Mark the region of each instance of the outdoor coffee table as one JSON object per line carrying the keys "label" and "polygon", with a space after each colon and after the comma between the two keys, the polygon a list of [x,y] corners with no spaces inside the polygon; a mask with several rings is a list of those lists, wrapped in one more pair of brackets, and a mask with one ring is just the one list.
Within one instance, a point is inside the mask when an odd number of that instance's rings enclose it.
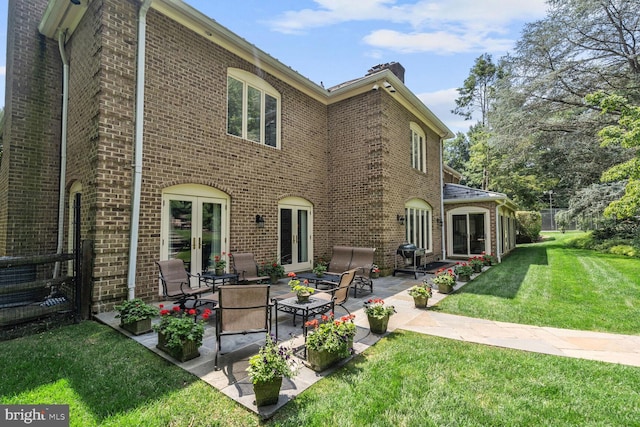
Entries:
{"label": "outdoor coffee table", "polygon": [[220,275],[215,275],[214,271],[210,271],[202,273],[198,276],[199,280],[199,286],[205,285],[211,287],[212,292],[215,292],[217,286],[228,284],[236,283],[237,281],[238,275],[232,273]]}
{"label": "outdoor coffee table", "polygon": [[302,322],[303,334],[306,339],[307,329],[305,325],[309,318],[334,310],[334,304],[333,300],[325,300],[311,296],[308,303],[298,303],[298,298],[295,296],[281,300],[274,299],[273,301],[275,309],[276,321],[275,332],[276,340],[278,340],[278,329],[277,312],[279,311],[293,314],[293,326],[296,327],[295,319],[296,315],[302,315]]}

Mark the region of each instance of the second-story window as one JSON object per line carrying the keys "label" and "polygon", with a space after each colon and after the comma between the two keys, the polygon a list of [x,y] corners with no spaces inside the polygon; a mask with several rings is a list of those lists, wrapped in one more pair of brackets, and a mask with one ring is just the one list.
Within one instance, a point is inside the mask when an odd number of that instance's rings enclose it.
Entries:
{"label": "second-story window", "polygon": [[258,143],[273,147],[280,147],[280,94],[268,83],[256,76],[243,70],[229,69],[227,83],[228,94],[227,123],[227,133]]}
{"label": "second-story window", "polygon": [[426,138],[424,133],[420,127],[415,123],[410,123],[411,135],[411,157],[412,167],[426,173]]}

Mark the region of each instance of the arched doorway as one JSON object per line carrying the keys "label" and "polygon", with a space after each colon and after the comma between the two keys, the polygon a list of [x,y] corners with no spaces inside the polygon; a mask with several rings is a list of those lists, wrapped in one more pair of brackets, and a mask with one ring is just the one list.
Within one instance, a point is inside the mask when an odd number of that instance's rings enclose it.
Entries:
{"label": "arched doorway", "polygon": [[182,259],[187,270],[192,274],[196,275],[207,270],[212,264],[214,258],[228,252],[229,230],[229,196],[225,193],[212,187],[196,184],[185,184],[165,188],[162,193],[162,222],[160,259]]}
{"label": "arched doorway", "polygon": [[490,253],[491,241],[489,210],[484,208],[476,207],[462,207],[449,211],[447,214],[448,224],[452,224],[448,231],[448,246],[450,249],[450,255],[467,257],[479,255],[483,252]]}
{"label": "arched doorway", "polygon": [[278,205],[279,209],[279,237],[278,252],[281,263],[287,272],[307,270],[313,268],[313,240],[312,236],[313,224],[313,207],[311,203],[305,199],[294,197],[290,197],[280,200]]}

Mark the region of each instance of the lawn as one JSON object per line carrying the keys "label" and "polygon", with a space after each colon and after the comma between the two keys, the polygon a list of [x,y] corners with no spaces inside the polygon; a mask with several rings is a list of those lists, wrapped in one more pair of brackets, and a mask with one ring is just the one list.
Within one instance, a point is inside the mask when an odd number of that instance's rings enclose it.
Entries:
{"label": "lawn", "polygon": [[[398,330],[357,356],[342,369],[312,386],[280,410],[266,425],[281,426],[442,426],[551,425],[574,426],[640,426],[640,368],[545,355],[450,340]],[[84,322],[44,333],[0,343],[0,365],[2,369],[0,404],[70,404],[71,426],[251,426],[263,424],[256,415],[207,384],[107,326],[92,322]],[[470,315],[518,322],[638,334],[638,260],[562,248],[562,240],[568,236],[559,235],[557,240],[520,247],[500,265],[484,273],[459,292],[442,300],[440,310],[462,307]]]}
{"label": "lawn", "polygon": [[485,272],[457,292],[441,301],[436,309],[443,312],[493,320],[562,328],[640,335],[640,264],[639,259],[565,247],[566,240],[578,237],[579,233],[555,234],[541,243],[521,245],[499,265]]}

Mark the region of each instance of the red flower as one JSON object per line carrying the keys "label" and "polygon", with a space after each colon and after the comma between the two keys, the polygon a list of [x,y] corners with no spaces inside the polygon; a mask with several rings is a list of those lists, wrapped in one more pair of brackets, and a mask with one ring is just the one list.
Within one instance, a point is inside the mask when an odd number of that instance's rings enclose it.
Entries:
{"label": "red flower", "polygon": [[173,306],[172,310],[175,312],[179,312],[181,311],[179,306]]}
{"label": "red flower", "polygon": [[164,306],[163,304],[159,304],[159,308],[161,309],[165,307]]}
{"label": "red flower", "polygon": [[288,275],[288,277],[296,277],[296,274],[293,272],[289,272]]}
{"label": "red flower", "polygon": [[197,313],[195,309],[190,309],[188,312],[189,315],[196,315],[196,313]]}

